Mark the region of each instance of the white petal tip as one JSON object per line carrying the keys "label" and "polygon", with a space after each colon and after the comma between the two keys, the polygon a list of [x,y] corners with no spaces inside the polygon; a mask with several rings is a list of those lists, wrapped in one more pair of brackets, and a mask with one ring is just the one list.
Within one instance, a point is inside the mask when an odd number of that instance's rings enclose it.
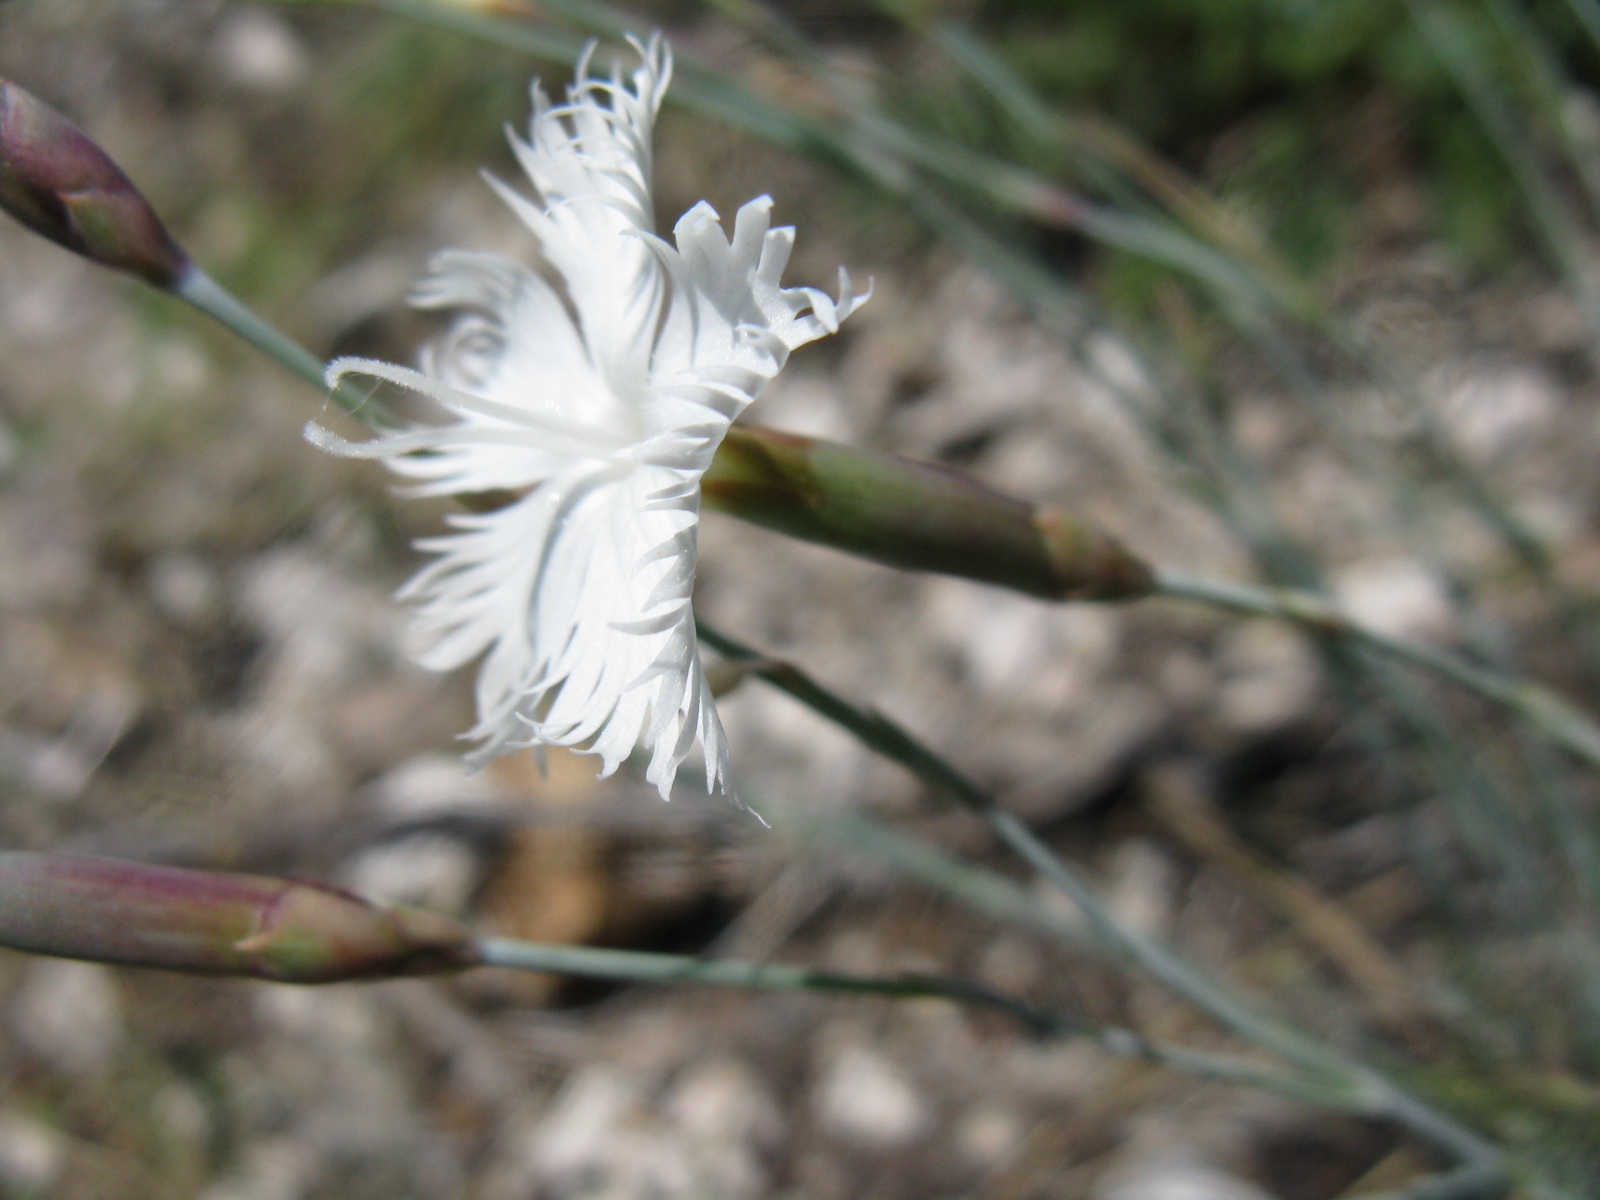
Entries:
{"label": "white petal tip", "polygon": [[369,367],[385,365],[374,360],[353,356],[342,356],[332,360],[326,365],[323,376],[325,384],[330,390],[338,386],[347,375],[366,373]]}
{"label": "white petal tip", "polygon": [[304,439],[312,445],[326,452],[342,457],[363,457],[356,445],[324,428],[313,421],[307,421],[302,431]]}

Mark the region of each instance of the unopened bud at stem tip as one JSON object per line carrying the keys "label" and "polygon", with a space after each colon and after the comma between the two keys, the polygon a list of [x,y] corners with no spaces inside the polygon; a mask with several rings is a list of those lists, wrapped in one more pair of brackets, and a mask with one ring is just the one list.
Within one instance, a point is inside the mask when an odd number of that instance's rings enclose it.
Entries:
{"label": "unopened bud at stem tip", "polygon": [[324,885],[228,872],[202,871],[83,856],[5,852],[0,853],[0,945],[35,953],[204,974],[243,975],[301,984],[433,973],[475,965],[479,951],[470,929],[447,917],[414,908],[382,906]]}
{"label": "unopened bud at stem tip", "polygon": [[701,484],[703,505],[802,539],[828,545],[897,567],[945,573],[1007,587],[1052,600],[1123,600],[1149,594],[1153,581],[1150,569],[1115,540],[1058,509],[1027,504],[938,465],[738,423],[729,430]]}
{"label": "unopened bud at stem tip", "polygon": [[1154,573],[1148,564],[1131,553],[1114,538],[1080,522],[1071,515],[1053,507],[1042,506],[1034,510],[1033,523],[1039,534],[1052,568],[1058,599],[1111,601],[1134,599],[1149,595],[1154,587]]}
{"label": "unopened bud at stem tip", "polygon": [[111,158],[70,120],[13,82],[0,77],[0,208],[40,235],[99,264],[134,274],[163,289],[174,288],[190,269],[190,261],[141,194]]}

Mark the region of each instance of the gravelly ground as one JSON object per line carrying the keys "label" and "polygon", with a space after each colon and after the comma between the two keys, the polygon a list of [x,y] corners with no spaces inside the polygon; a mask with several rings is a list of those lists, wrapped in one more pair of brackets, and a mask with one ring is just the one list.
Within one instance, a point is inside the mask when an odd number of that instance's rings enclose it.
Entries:
{"label": "gravelly ground", "polygon": [[[1168,1037],[1220,1044],[1202,1022],[1160,992],[1021,934],[999,931],[838,845],[798,843],[689,793],[665,808],[632,779],[594,783],[587,760],[555,756],[548,777],[518,758],[467,777],[451,740],[469,719],[465,681],[411,666],[391,591],[415,562],[407,540],[436,526],[442,509],[392,500],[376,469],[323,457],[299,438],[317,397],[174,307],[5,225],[0,230],[0,820],[7,843],[313,875],[446,909],[525,938],[774,956],[856,970],[951,969]],[[8,954],[0,959],[0,1195],[64,1197],[345,1198],[1098,1196],[1105,1200],[1332,1197],[1369,1169],[1397,1180],[1426,1161],[1388,1132],[1117,1061],[1082,1043],[1045,1045],[942,1004],[564,986],[509,974],[314,990],[179,978]],[[1350,1043],[1413,1001],[1358,988],[1274,914],[1247,877],[1176,839],[1149,798],[1195,763],[1253,802],[1257,842],[1359,918],[1407,979],[1426,978],[1435,960],[1397,825],[1334,719],[1313,651],[1270,622],[1225,622],[1173,605],[1054,607],[956,581],[908,577],[711,517],[704,522],[699,607],[723,626],[907,721],[1086,863],[1120,914]],[[436,246],[524,246],[471,165],[505,166],[492,123],[520,117],[521,66],[396,35],[369,15],[146,0],[14,3],[0,9],[0,69],[82,120],[150,192],[197,255],[315,348],[408,357],[424,327],[400,311],[404,288]],[[1021,495],[1071,504],[1162,562],[1239,575],[1246,560],[1218,524],[1177,492],[1103,383],[1029,327],[992,284],[945,255],[916,259],[843,223],[849,207],[806,170],[671,117],[662,136],[662,211],[674,214],[704,191],[723,209],[768,186],[801,232],[795,275],[822,280],[840,258],[877,278],[878,296],[838,342],[805,352],[751,417],[772,425],[944,458]],[[1400,193],[1371,218],[1384,270],[1353,263],[1346,291],[1379,330],[1411,340],[1443,420],[1566,545],[1576,579],[1595,573],[1588,416],[1552,364],[1573,349],[1570,313],[1555,295],[1465,295],[1414,237]],[[1267,390],[1242,405],[1238,437],[1269,458],[1288,513],[1332,558],[1344,598],[1389,627],[1449,637],[1449,612],[1402,544],[1371,529],[1375,501]],[[771,805],[877,811],[955,849],[999,860],[976,831],[796,704],[752,681],[721,702],[745,790]],[[449,103],[485,116],[485,131],[438,143]],[[1401,1018],[1398,1045],[1425,1057],[1435,1032]],[[1462,532],[1446,553],[1489,570],[1494,558]],[[1104,374],[1121,370],[1109,343],[1095,351]],[[1352,393],[1357,420],[1385,418]]]}

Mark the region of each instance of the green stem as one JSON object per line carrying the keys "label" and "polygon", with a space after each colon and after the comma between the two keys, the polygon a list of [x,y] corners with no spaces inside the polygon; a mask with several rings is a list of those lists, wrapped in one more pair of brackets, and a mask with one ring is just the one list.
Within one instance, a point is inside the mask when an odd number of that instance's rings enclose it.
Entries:
{"label": "green stem", "polygon": [[487,965],[637,982],[874,994],[896,999],[935,997],[1005,1013],[1039,1036],[1092,1036],[1113,1053],[1134,1055],[1229,1080],[1290,1089],[1301,1083],[1246,1060],[1153,1044],[1122,1028],[1095,1029],[1062,1012],[1046,1010],[968,979],[927,974],[868,976],[791,965],[699,958],[568,945],[544,945],[478,935],[455,919],[410,906],[381,904],[314,882],[78,855],[12,851],[0,853],[0,946],[35,954],[196,974],[264,978],[287,983],[310,984],[446,973]]}
{"label": "green stem", "polygon": [[821,970],[801,965],[704,958],[647,952],[564,945],[539,944],[498,937],[481,937],[477,942],[481,964],[639,983],[686,984],[761,990],[803,990],[871,994],[894,998],[942,998],[1005,1012],[1040,1035],[1070,1035],[1085,1032],[1085,1026],[1070,1016],[1036,1007],[975,982],[952,977],[915,973],[892,976],[870,976]]}
{"label": "green stem", "polygon": [[1136,1058],[1230,1084],[1259,1087],[1310,1102],[1338,1105],[1340,1099],[1310,1080],[1278,1071],[1248,1059],[1151,1041],[1124,1027],[1092,1027],[1066,1014],[1037,1007],[973,981],[953,977],[912,973],[894,976],[872,976],[827,971],[796,964],[768,963],[577,946],[530,943],[505,938],[485,937],[476,941],[480,964],[634,983],[690,985],[777,991],[816,991],[881,996],[893,999],[937,998],[1000,1012],[1018,1020],[1034,1034],[1047,1037],[1086,1036],[1119,1057]]}
{"label": "green stem", "polygon": [[[978,495],[993,507],[1023,507],[947,473],[885,456],[756,431],[733,435],[709,475],[719,482],[710,503],[728,512],[813,540],[884,559],[874,547],[885,539],[860,524],[866,517],[883,516],[885,487],[873,487],[873,471],[879,471],[902,492],[922,498],[907,511],[928,512],[928,499],[944,484],[970,506]],[[1512,711],[1592,767],[1600,769],[1600,726],[1545,688],[1473,664],[1447,651],[1383,634],[1354,622],[1311,593],[1211,580],[1168,568],[1154,572],[1155,593],[1198,601],[1229,610],[1290,620],[1317,631],[1339,635],[1380,654],[1433,671]],[[318,389],[325,388],[322,365],[309,352],[257,316],[196,267],[179,283],[176,293]],[[923,541],[934,547],[901,564],[942,569],[1036,592],[1044,589],[1012,567],[1009,542],[1002,548],[1004,561],[990,573],[981,537],[974,538],[969,520],[945,523],[959,534],[953,549],[938,548],[939,530],[922,530]],[[1072,531],[1071,546],[1095,567],[1084,578],[1105,578],[1111,584],[1080,584],[1074,572],[1056,595],[1131,595],[1147,584],[1143,568],[1108,540]],[[789,441],[806,448],[804,482],[821,496],[808,498],[803,515],[784,524],[771,518],[773,481],[791,486],[796,472],[776,471]],[[332,397],[349,412],[364,411],[379,423],[390,419],[379,406],[341,384]],[[1040,576],[1067,563],[1066,549],[1036,538],[1029,550],[1037,558],[1046,548],[1054,562],[1030,569]],[[750,442],[761,439],[760,472],[752,473]],[[1030,521],[1011,521],[1037,535]],[[833,508],[851,518],[842,524]],[[818,513],[833,514],[828,521],[815,519]]]}
{"label": "green stem", "polygon": [[[1040,275],[1032,264],[1009,258],[1005,248],[924,187],[915,186],[905,168],[916,155],[896,166],[891,160],[915,147],[915,138],[894,147],[879,145],[885,153],[865,153],[859,143],[824,120],[789,112],[752,93],[687,53],[678,55],[680,80],[673,97],[689,107],[792,149],[816,153],[902,197],[929,226],[982,261],[1025,296],[1054,329],[1081,327],[1082,313],[1062,310],[1067,294],[1060,279]],[[1396,655],[1441,671],[1467,686],[1513,708],[1592,765],[1600,765],[1600,729],[1542,689],[1526,687],[1422,646],[1413,653]],[[583,39],[529,22],[471,13],[430,0],[364,0],[368,4],[543,57],[569,61],[581,47]],[[549,9],[600,33],[617,34],[637,24],[629,16],[593,0],[552,0]],[[1548,567],[1542,548],[1479,485],[1467,491],[1531,565]],[[734,5],[750,20],[750,5]],[[1512,702],[1507,688],[1524,692]],[[918,165],[932,170],[938,163],[918,161]],[[1150,246],[1143,251],[1163,258]]]}
{"label": "green stem", "polygon": [[1585,243],[1580,222],[1568,197],[1551,182],[1534,149],[1538,140],[1523,126],[1499,89],[1489,64],[1482,57],[1460,12],[1428,0],[1407,0],[1414,21],[1501,157],[1523,194],[1534,228],[1557,267],[1565,276],[1590,333],[1590,356],[1600,355],[1600,282],[1581,251]]}
{"label": "green stem", "polygon": [[1600,51],[1600,4],[1593,0],[1568,0],[1568,6],[1584,28],[1590,39],[1595,50]]}
{"label": "green stem", "polygon": [[1119,925],[1094,892],[1049,846],[991,795],[889,718],[859,707],[826,688],[792,664],[770,659],[701,621],[697,623],[700,639],[723,655],[749,664],[752,672],[858,737],[868,748],[901,765],[934,790],[959,803],[980,818],[1004,844],[1077,905],[1101,949],[1144,970],[1237,1035],[1276,1054],[1301,1075],[1301,1085],[1326,1101],[1330,1094],[1341,1098],[1340,1107],[1389,1117],[1461,1158],[1465,1167],[1499,1172],[1499,1154],[1475,1134],[1417,1101],[1380,1074],[1239,1001],[1158,941]]}
{"label": "green stem", "polygon": [[[1447,1130],[1452,1148],[1470,1147],[1496,1178],[1498,1158],[1471,1134],[1420,1105],[1359,1064],[1348,1063],[1291,1028],[1252,1011],[1158,943],[1118,926],[1089,887],[1017,818],[1001,808],[992,797],[894,723],[842,700],[793,666],[763,659],[757,652],[701,624],[701,638],[725,655],[758,664],[752,670],[850,731],[983,819],[998,839],[1080,906],[1101,946],[1152,974],[1238,1035],[1279,1055],[1302,1073],[1296,1078],[1175,1048],[1157,1049],[1124,1032],[1111,1040],[1155,1060],[1360,1111],[1389,1114],[1436,1141]],[[718,963],[607,951],[600,960],[570,948],[529,946],[491,938],[482,945],[486,961],[513,966],[630,978],[765,987],[810,987],[904,995],[938,995],[1005,1009],[1037,1026],[1040,1016],[1020,1004],[958,981],[877,980],[760,964]],[[1436,650],[1394,640],[1352,624],[1306,593],[1268,591],[1158,572],[1158,590],[1243,611],[1284,617],[1342,633],[1393,656],[1427,666],[1494,699],[1513,705],[1565,745],[1584,746],[1585,719],[1536,689],[1506,681]],[[300,347],[262,321],[202,273],[195,271],[179,289],[182,296],[313,385],[322,385],[321,365]],[[1600,765],[1600,732],[1595,732],[1592,761]],[[353,412],[360,398],[339,398]]]}
{"label": "green stem", "polygon": [[1442,649],[1382,633],[1351,619],[1311,593],[1214,580],[1163,567],[1155,571],[1155,594],[1196,601],[1233,612],[1286,619],[1316,632],[1337,635],[1377,654],[1429,670],[1517,714],[1534,728],[1590,766],[1600,770],[1600,725],[1546,688],[1476,665]]}
{"label": "green stem", "polygon": [[262,319],[197,266],[191,266],[172,289],[176,295],[261,351],[324,395],[328,395],[346,411],[355,414],[359,411],[379,425],[390,423],[391,419],[381,406],[342,383],[330,392],[325,381],[325,365],[295,341]]}
{"label": "green stem", "polygon": [[[820,817],[764,810],[781,829],[807,840],[821,840],[862,853],[1000,923],[1016,926],[1082,951],[1103,954],[1107,947],[1083,926],[1041,906],[1025,888],[992,869],[971,865],[858,813]],[[1267,1072],[1271,1079],[1254,1079],[1252,1084],[1338,1110],[1378,1117],[1407,1113],[1405,1123],[1420,1134],[1469,1160],[1468,1147],[1487,1150],[1474,1136],[1423,1106],[1359,1064],[1349,1064],[1355,1073]],[[1171,1047],[1166,1047],[1164,1063],[1192,1071],[1194,1067],[1170,1057]],[[1216,1072],[1199,1072],[1220,1079]]]}
{"label": "green stem", "polygon": [[[1197,229],[1204,241],[1245,266],[1248,294],[1268,297],[1282,314],[1305,323],[1352,359],[1373,359],[1366,346],[1279,261],[1223,214],[1213,200],[1178,176],[1122,131],[1094,119],[1070,118],[1047,105],[1019,75],[976,36],[953,21],[933,21],[903,0],[878,0],[910,28],[928,37],[981,84],[1022,130],[1069,153],[1081,166],[1098,158],[1133,177],[1182,222]],[[1580,645],[1593,670],[1600,660],[1591,620],[1554,573],[1551,555],[1541,540],[1456,453],[1412,383],[1398,378],[1374,359],[1376,380],[1405,401],[1418,428],[1413,436],[1426,467],[1455,486],[1475,512],[1546,586],[1563,624]],[[1281,367],[1356,462],[1380,465],[1357,441],[1338,405],[1328,405],[1319,386],[1309,388],[1291,342],[1273,332],[1270,322],[1255,320],[1238,325]],[[1411,532],[1412,547],[1436,574],[1451,575],[1426,530],[1418,487],[1399,478],[1391,487],[1397,508]],[[1553,80],[1539,92],[1557,127],[1570,136],[1570,127],[1556,110]],[[1571,154],[1587,178],[1599,168],[1574,145]],[[1130,240],[1125,248],[1160,260],[1163,256]],[[1450,579],[1452,595],[1465,604],[1464,590]],[[1197,278],[1225,279],[1214,272],[1196,272]],[[1496,3],[1495,11],[1509,20],[1509,7]],[[1531,53],[1541,48],[1535,43],[1523,47]]]}
{"label": "green stem", "polygon": [[1121,927],[1082,879],[1013,814],[1004,809],[995,798],[889,718],[858,707],[824,687],[794,664],[768,659],[701,621],[698,625],[700,639],[725,656],[752,663],[751,672],[847,730],[873,750],[898,763],[935,790],[977,815],[998,839],[1077,905],[1099,943],[1118,958],[1143,968],[1237,1034],[1307,1069],[1324,1070],[1329,1062],[1313,1042],[1246,1007],[1153,940]]}

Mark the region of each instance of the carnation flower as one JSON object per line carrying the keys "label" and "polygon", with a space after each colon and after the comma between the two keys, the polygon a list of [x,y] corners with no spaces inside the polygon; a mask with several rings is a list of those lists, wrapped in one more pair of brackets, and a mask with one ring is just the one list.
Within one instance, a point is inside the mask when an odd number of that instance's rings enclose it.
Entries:
{"label": "carnation flower", "polygon": [[439,255],[411,298],[418,307],[462,310],[448,334],[425,354],[420,371],[371,360],[341,357],[326,369],[330,388],[348,375],[387,381],[431,398],[450,420],[383,433],[355,444],[311,424],[306,436],[323,449],[344,455],[381,458],[420,495],[514,492],[518,497],[489,512],[451,516],[452,532],[417,542],[434,557],[399,593],[415,604],[422,663],[444,671],[477,659],[475,758],[526,745],[559,745],[598,755],[608,775],[642,742],[651,750],[647,778],[667,797],[678,768],[697,740],[704,750],[708,791],[728,791],[727,744],[699,658],[692,609],[701,477],[731,421],[783,367],[790,350],[831,332],[864,300],[841,267],[837,300],[816,289],[780,287],[794,230],[770,227],[771,198],[760,197],[739,208],[730,240],[710,205],[699,202],[678,219],[671,244],[652,232],[651,130],[671,73],[669,50],[658,37],[634,46],[642,61],[631,77],[591,78],[585,55],[564,105],[553,107],[535,82],[530,137],[510,142],[537,195],[531,200],[493,178],[489,181],[540,241],[542,270],[494,255],[449,251]]}

